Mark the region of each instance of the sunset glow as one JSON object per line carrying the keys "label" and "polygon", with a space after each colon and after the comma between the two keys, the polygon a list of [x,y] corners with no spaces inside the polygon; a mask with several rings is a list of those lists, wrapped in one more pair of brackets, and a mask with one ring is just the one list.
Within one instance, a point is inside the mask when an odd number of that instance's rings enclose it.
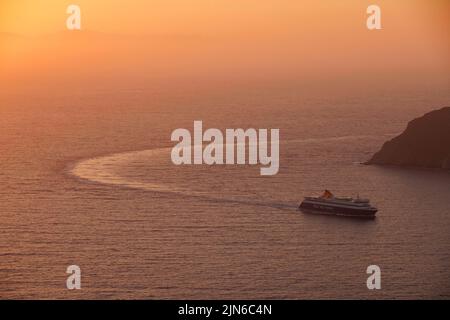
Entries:
{"label": "sunset glow", "polygon": [[[429,1],[423,0],[377,1],[383,9],[383,30],[378,33],[369,33],[365,26],[366,15],[365,9],[372,2],[355,0],[333,1],[296,1],[284,0],[275,2],[270,0],[218,1],[197,0],[192,2],[177,0],[127,1],[127,7],[120,1],[100,0],[96,1],[79,0],[75,2],[82,9],[82,30],[86,32],[101,32],[104,39],[107,35],[107,41],[102,45],[112,58],[121,56],[120,49],[124,40],[138,54],[160,53],[166,56],[162,60],[171,64],[174,54],[182,60],[192,54],[202,54],[201,60],[208,66],[208,60],[227,63],[228,57],[238,64],[255,64],[259,66],[273,63],[272,57],[279,58],[275,63],[280,68],[304,67],[340,69],[357,67],[363,70],[372,67],[402,67],[411,70],[424,65],[436,71],[448,69],[450,48],[448,39],[450,3],[444,0]],[[83,55],[87,48],[96,46],[94,39],[80,48],[61,34],[65,31],[66,7],[74,1],[48,0],[37,1],[29,0],[5,0],[0,3],[0,32],[30,37],[28,42],[20,42],[22,52],[30,51],[22,57],[25,65],[30,58],[36,64],[45,63],[39,55],[40,50],[47,52],[53,45],[47,42],[60,42],[51,54],[55,57],[52,61],[56,63],[64,58],[59,50],[71,52],[75,55]],[[191,40],[185,43],[176,40],[176,36]],[[126,62],[119,62],[126,68]],[[197,65],[199,73],[201,66]]]}
{"label": "sunset glow", "polygon": [[[346,299],[450,299],[450,42],[450,0],[0,0],[0,300],[28,299],[135,300],[181,299],[169,304],[150,305],[145,311],[154,318],[159,305],[165,316],[176,315],[184,319],[252,318],[262,319],[272,311],[275,319],[297,318],[306,312],[299,300]],[[283,316],[287,306],[295,306],[292,316]],[[201,300],[214,299],[215,308]]]}

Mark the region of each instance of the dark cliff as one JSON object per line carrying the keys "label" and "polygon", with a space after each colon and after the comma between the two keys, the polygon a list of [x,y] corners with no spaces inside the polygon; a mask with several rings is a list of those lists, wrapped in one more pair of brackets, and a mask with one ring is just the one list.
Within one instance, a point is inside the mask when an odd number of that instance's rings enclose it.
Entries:
{"label": "dark cliff", "polygon": [[439,110],[433,111],[411,121],[404,132],[391,140],[386,142],[383,146],[366,164],[382,164],[406,166],[413,166],[450,169],[450,107],[446,107]]}

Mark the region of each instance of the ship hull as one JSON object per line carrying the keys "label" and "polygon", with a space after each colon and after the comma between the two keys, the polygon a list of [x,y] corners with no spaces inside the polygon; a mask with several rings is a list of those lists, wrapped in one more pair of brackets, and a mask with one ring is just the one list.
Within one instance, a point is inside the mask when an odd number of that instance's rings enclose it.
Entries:
{"label": "ship hull", "polygon": [[302,212],[307,213],[313,214],[330,215],[351,217],[358,218],[370,219],[374,219],[377,209],[373,208],[353,208],[349,207],[337,206],[320,203],[321,204],[311,202],[303,201],[299,208]]}

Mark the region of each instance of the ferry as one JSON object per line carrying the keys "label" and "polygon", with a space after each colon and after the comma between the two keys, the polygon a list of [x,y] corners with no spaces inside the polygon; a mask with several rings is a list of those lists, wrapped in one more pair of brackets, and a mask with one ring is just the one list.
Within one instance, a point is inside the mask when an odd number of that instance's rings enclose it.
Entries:
{"label": "ferry", "polygon": [[300,210],[305,213],[319,214],[343,216],[374,219],[378,209],[370,204],[369,199],[362,199],[358,197],[354,199],[350,197],[335,197],[329,190],[325,190],[323,194],[319,197],[305,197],[299,207]]}

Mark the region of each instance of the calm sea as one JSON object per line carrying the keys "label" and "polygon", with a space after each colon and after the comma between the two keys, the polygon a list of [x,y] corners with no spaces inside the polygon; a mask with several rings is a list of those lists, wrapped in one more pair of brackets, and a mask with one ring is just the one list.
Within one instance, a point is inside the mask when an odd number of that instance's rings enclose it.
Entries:
{"label": "calm sea", "polygon": [[[450,172],[362,165],[384,142],[404,130],[408,121],[428,111],[449,105],[449,92],[393,93],[368,97],[365,93],[350,95],[310,95],[291,90],[234,90],[230,88],[217,92],[188,90],[177,92],[152,90],[114,91],[92,91],[88,93],[32,96],[5,95],[0,98],[0,298],[192,298],[279,299],[292,298],[450,298]],[[202,120],[204,128],[280,128],[280,170],[277,176],[261,177],[258,166],[174,166],[170,159],[170,133],[177,128],[193,129],[193,120]],[[339,195],[368,197],[379,209],[376,220],[366,221],[302,214],[296,208],[303,197],[320,194],[326,188]],[[66,290],[66,268],[74,263],[82,269],[82,291]],[[380,266],[382,274],[382,290],[371,291],[366,288],[366,268],[373,264]]]}

